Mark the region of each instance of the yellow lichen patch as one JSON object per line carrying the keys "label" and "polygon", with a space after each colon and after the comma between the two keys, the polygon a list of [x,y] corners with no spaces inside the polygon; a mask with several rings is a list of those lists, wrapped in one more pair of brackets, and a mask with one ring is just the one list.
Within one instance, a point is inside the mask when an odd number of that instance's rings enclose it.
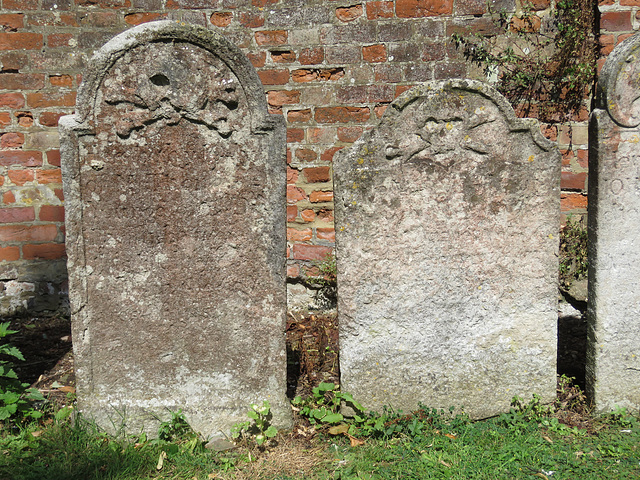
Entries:
{"label": "yellow lichen patch", "polygon": [[535,156],[534,155],[530,155],[528,158],[528,162],[533,162],[535,160]]}

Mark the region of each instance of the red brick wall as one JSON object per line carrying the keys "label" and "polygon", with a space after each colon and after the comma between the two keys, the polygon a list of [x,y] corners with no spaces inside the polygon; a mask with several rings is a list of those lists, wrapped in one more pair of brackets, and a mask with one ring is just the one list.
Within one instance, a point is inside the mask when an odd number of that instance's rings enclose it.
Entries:
{"label": "red brick wall", "polygon": [[[249,56],[263,82],[270,112],[283,115],[288,123],[288,274],[292,280],[314,272],[314,261],[321,260],[334,246],[331,168],[334,152],[353,143],[365,130],[375,125],[387,106],[397,95],[419,82],[433,79],[479,75],[447,41],[453,32],[464,30],[490,32],[494,28],[486,16],[486,0],[392,0],[349,2],[336,0],[2,0],[0,43],[0,192],[0,280],[20,291],[27,308],[48,308],[64,295],[64,230],[59,151],[56,126],[59,116],[73,112],[76,92],[83,69],[92,52],[118,33],[136,24],[164,18],[202,25],[220,32]],[[543,127],[544,132],[559,143],[564,152],[563,210],[583,212],[586,206],[586,127],[584,123]],[[603,49],[632,31],[638,0],[620,0],[630,6],[603,5],[602,22],[609,36],[603,36]],[[493,0],[495,7],[514,10],[514,0]],[[539,6],[543,15],[548,2],[538,0]],[[50,295],[48,302],[41,303],[39,295]],[[7,301],[0,306],[0,313],[9,309]],[[12,295],[7,286],[4,297]]]}

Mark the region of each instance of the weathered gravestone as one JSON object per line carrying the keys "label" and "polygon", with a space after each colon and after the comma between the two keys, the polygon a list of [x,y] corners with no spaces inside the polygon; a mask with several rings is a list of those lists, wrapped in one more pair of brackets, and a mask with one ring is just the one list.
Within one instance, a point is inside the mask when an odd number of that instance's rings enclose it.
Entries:
{"label": "weathered gravestone", "polygon": [[136,27],[111,40],[92,58],[79,93],[76,115],[61,119],[64,191],[66,201],[68,262],[79,409],[104,427],[117,429],[124,420],[127,431],[156,429],[156,416],[164,420],[170,411],[181,409],[195,429],[208,435],[227,432],[234,423],[245,419],[249,403],[270,400],[276,426],[291,423],[285,392],[286,360],[284,338],[286,303],[285,270],[285,123],[267,114],[263,89],[252,66],[240,51],[218,35],[201,28],[165,21]]}
{"label": "weathered gravestone", "polygon": [[592,112],[590,124],[591,149],[589,155],[589,267],[587,379],[587,390],[598,411],[612,411],[614,406],[640,408],[640,290],[637,285],[640,273],[640,37],[636,34],[617,46],[609,56],[602,70],[598,85],[599,107]]}
{"label": "weathered gravestone", "polygon": [[370,408],[380,409],[385,403],[409,412],[421,402],[432,407],[462,406],[474,418],[486,417],[508,410],[512,397],[540,394],[543,401],[552,401],[556,391],[557,266],[560,162],[558,151],[540,133],[536,122],[517,119],[505,99],[489,86],[469,79],[426,83],[403,94],[388,108],[380,124],[335,160],[338,286],[339,291],[341,386]]}

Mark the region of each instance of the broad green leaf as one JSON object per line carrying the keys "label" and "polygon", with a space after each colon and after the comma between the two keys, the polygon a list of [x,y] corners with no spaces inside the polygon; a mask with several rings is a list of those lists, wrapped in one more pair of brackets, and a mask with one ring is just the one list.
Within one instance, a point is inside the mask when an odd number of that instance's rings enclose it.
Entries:
{"label": "broad green leaf", "polygon": [[264,433],[267,437],[272,438],[277,435],[277,429],[273,426],[269,426]]}
{"label": "broad green leaf", "polygon": [[331,413],[322,418],[323,423],[336,423],[341,422],[344,418],[342,414],[338,413]]}

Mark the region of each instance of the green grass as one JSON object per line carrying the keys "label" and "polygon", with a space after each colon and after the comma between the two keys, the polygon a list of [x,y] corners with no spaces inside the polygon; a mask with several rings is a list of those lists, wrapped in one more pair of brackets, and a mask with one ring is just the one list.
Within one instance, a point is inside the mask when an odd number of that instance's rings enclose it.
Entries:
{"label": "green grass", "polygon": [[185,479],[441,479],[623,479],[640,478],[640,422],[637,417],[621,410],[609,416],[597,418],[581,415],[578,422],[583,428],[563,424],[557,420],[569,418],[540,405],[535,398],[527,404],[516,400],[512,411],[497,418],[473,422],[465,416],[424,408],[410,415],[389,411],[382,415],[382,428],[364,431],[363,427],[351,429],[352,435],[328,435],[328,427],[317,427],[316,431],[302,420],[293,432],[282,432],[265,448],[256,446],[249,438],[235,450],[219,453],[206,450],[198,436],[184,427],[178,414],[174,415],[173,428],[164,427],[161,440],[148,440],[144,437],[116,439],[100,432],[88,423],[50,418],[11,429],[7,424],[0,432],[0,480]]}

